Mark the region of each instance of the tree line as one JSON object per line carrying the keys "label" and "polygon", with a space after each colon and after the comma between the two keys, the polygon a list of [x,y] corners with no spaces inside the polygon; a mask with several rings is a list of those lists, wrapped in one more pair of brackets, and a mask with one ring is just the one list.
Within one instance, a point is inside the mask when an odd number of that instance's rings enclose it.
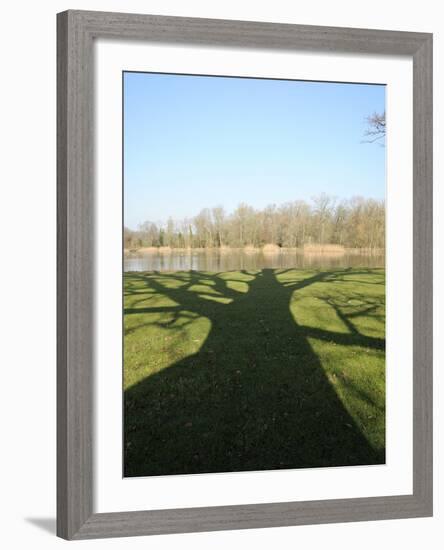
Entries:
{"label": "tree line", "polygon": [[309,202],[298,200],[280,205],[270,205],[260,211],[242,202],[232,213],[227,213],[222,206],[202,209],[195,217],[178,220],[168,219],[166,223],[143,222],[137,230],[124,229],[124,246],[128,249],[144,247],[199,248],[261,246],[268,244],[274,244],[281,247],[299,247],[316,244],[334,244],[349,248],[385,249],[385,201],[359,197],[339,201],[326,194],[322,194]]}

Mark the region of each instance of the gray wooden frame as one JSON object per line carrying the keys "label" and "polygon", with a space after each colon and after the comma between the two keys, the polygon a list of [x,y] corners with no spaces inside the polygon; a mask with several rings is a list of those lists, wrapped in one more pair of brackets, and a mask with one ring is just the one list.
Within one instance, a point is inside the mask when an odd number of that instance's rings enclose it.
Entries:
{"label": "gray wooden frame", "polygon": [[[57,532],[60,537],[74,539],[282,526],[432,516],[432,150],[432,34],[421,33],[267,23],[80,11],[67,11],[57,15],[58,83],[57,125],[58,235],[57,290],[58,294],[57,411]],[[94,233],[93,136],[93,41],[103,37],[161,42],[276,49],[345,52],[409,56],[413,61],[413,177],[414,277],[413,316],[413,495],[210,507],[200,508],[106,513],[93,513],[93,363],[94,243],[90,236]]]}

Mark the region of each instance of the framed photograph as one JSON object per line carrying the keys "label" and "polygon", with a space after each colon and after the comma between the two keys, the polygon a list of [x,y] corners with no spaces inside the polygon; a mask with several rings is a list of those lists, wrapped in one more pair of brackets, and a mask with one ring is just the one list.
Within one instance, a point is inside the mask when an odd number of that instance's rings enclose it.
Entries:
{"label": "framed photograph", "polygon": [[432,516],[432,34],[79,11],[58,14],[58,536],[78,539]]}

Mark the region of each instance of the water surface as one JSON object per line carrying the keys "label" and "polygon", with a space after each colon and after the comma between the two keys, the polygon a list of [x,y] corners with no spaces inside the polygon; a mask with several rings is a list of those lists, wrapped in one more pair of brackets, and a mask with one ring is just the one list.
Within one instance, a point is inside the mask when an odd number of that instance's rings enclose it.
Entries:
{"label": "water surface", "polygon": [[306,254],[297,250],[283,250],[273,254],[266,254],[261,250],[252,252],[241,249],[232,249],[228,251],[221,251],[217,249],[210,250],[174,250],[164,253],[157,252],[143,253],[132,253],[124,256],[124,271],[186,271],[190,270],[203,271],[228,271],[245,269],[250,270],[258,270],[266,268],[336,268],[359,267],[376,268],[385,266],[385,254],[361,254],[355,253],[335,254]]}

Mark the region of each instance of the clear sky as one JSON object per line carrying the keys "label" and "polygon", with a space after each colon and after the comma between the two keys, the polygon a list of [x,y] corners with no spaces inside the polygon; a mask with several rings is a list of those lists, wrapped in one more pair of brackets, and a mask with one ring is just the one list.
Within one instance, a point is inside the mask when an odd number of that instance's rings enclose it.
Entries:
{"label": "clear sky", "polygon": [[204,207],[224,206],[227,212],[232,212],[241,201],[259,209],[268,205],[301,199],[307,200],[323,191],[340,199],[359,195],[381,199],[385,197],[385,148],[375,144],[363,143],[367,115],[385,111],[385,86],[372,85],[175,75],[125,72],[124,78],[124,225],[135,230],[139,224],[147,220],[155,222],[194,216]]}

